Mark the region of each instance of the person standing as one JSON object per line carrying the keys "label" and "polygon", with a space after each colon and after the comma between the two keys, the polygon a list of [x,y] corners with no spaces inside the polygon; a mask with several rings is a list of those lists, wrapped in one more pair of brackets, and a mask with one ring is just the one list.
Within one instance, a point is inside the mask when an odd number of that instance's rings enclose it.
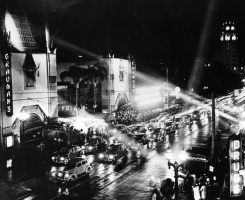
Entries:
{"label": "person standing", "polygon": [[206,185],[203,183],[200,188],[201,200],[205,200],[206,198]]}
{"label": "person standing", "polygon": [[198,181],[197,180],[195,186],[193,186],[194,199],[196,200],[200,200],[201,199],[200,194],[200,189]]}

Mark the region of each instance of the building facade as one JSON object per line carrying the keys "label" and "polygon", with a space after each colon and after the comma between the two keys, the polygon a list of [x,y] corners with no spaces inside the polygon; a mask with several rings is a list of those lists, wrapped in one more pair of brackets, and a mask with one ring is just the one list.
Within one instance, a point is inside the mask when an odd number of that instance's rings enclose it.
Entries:
{"label": "building facade", "polygon": [[218,49],[214,52],[213,58],[214,62],[217,62],[223,65],[224,65],[227,70],[236,72],[237,73],[244,73],[244,68],[240,66],[239,49],[239,42],[238,37],[237,28],[234,22],[230,21],[227,21],[222,24],[222,28],[220,36],[220,41]]}
{"label": "building facade", "polygon": [[[66,79],[63,82],[60,77],[60,74],[65,71],[68,71],[70,66],[76,66],[80,68],[88,68],[96,65],[97,67],[105,69],[106,73],[104,78],[101,83],[101,88],[100,92],[102,108],[101,112],[106,113],[111,113],[118,109],[121,106],[133,102],[133,97],[135,92],[136,66],[135,60],[131,59],[111,58],[113,57],[103,58],[101,57],[92,61],[86,61],[78,63],[58,63],[57,73],[58,91],[67,91],[69,86],[73,84],[73,81],[71,77]],[[75,105],[74,101],[75,97],[74,93],[71,95],[67,95],[67,98],[62,98],[59,94],[59,104],[64,103],[70,103],[71,107]],[[85,106],[82,100],[84,92],[80,91],[80,97],[79,97],[81,107]],[[96,99],[90,99],[91,101],[95,101],[94,106],[96,106]],[[74,110],[71,108],[65,108],[63,104],[63,109]],[[80,89],[84,86],[80,85]],[[95,86],[95,92],[97,87]],[[62,109],[61,105],[59,109]]]}
{"label": "building facade", "polygon": [[[33,146],[34,143],[37,143],[42,136],[42,128],[48,117],[53,118],[58,118],[57,106],[58,107],[56,78],[57,74],[56,55],[55,53],[47,52],[41,52],[32,34],[30,26],[26,16],[22,1],[10,1],[5,1],[4,8],[1,13],[1,44],[0,48],[1,52],[0,59],[0,72],[1,82],[0,86],[1,92],[1,114],[0,118],[1,124],[0,136],[1,150],[8,152],[26,146]],[[26,114],[27,118],[22,118],[23,114]]]}

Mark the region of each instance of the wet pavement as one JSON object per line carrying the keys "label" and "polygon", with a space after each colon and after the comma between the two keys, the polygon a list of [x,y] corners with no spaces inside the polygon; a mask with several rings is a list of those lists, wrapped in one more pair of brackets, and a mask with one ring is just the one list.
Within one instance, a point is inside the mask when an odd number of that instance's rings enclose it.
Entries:
{"label": "wet pavement", "polygon": [[[12,165],[10,160],[4,163],[10,167],[8,168],[1,166],[0,183],[1,188],[0,193],[0,199],[6,200],[19,199],[73,199],[88,199],[100,200],[105,199],[109,200],[118,199],[129,200],[134,199],[136,200],[149,199],[151,194],[151,189],[149,185],[149,181],[153,176],[161,181],[169,177],[173,179],[174,173],[172,169],[168,169],[167,161],[164,155],[164,151],[170,143],[173,147],[173,151],[177,152],[183,148],[186,150],[196,147],[210,148],[210,134],[212,130],[211,121],[204,118],[201,124],[195,124],[190,128],[186,128],[179,129],[172,137],[167,137],[167,141],[159,144],[156,151],[149,151],[146,160],[129,160],[127,165],[117,168],[112,165],[95,162],[93,166],[93,171],[89,177],[83,177],[77,182],[69,187],[69,196],[59,196],[57,184],[46,179],[46,163],[42,160],[37,160],[32,167],[28,167],[27,163],[17,158],[12,158]],[[235,122],[230,133],[227,130],[227,120],[220,118],[216,122],[216,130],[220,129],[222,132],[221,138],[215,140],[215,152],[217,152],[220,148],[226,144],[228,138],[232,133],[238,131]],[[40,170],[35,170],[35,164]],[[93,159],[92,155],[87,157]]]}

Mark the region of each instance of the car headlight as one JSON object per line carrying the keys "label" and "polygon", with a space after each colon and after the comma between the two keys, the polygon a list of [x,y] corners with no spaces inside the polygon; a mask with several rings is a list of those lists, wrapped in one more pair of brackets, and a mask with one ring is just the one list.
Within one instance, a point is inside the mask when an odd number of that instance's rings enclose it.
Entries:
{"label": "car headlight", "polygon": [[82,146],[82,149],[85,149],[85,146]]}
{"label": "car headlight", "polygon": [[69,174],[67,172],[64,177],[65,178],[69,178]]}
{"label": "car headlight", "polygon": [[94,148],[91,146],[89,146],[89,150],[92,150]]}
{"label": "car headlight", "polygon": [[59,172],[58,175],[58,177],[62,177],[62,172]]}
{"label": "car headlight", "polygon": [[60,160],[63,161],[64,159],[64,157],[60,157]]}
{"label": "car headlight", "polygon": [[109,159],[114,159],[114,156],[113,155],[109,155]]}
{"label": "car headlight", "polygon": [[53,155],[52,160],[55,160],[55,157]]}
{"label": "car headlight", "polygon": [[101,159],[104,158],[104,154],[99,154],[99,158]]}
{"label": "car headlight", "polygon": [[135,134],[139,133],[137,132],[139,131],[134,131]]}

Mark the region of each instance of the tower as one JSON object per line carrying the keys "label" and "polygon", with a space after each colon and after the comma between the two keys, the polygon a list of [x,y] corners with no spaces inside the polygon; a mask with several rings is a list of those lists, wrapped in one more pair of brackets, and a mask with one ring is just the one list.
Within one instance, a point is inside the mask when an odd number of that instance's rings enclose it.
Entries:
{"label": "tower", "polygon": [[237,73],[243,73],[244,69],[240,67],[239,58],[238,43],[238,39],[237,28],[235,25],[235,23],[229,20],[230,21],[227,21],[222,24],[222,28],[220,36],[220,41],[219,46],[217,50],[214,54],[214,61],[219,63],[223,65],[226,69],[226,70],[233,71]]}

